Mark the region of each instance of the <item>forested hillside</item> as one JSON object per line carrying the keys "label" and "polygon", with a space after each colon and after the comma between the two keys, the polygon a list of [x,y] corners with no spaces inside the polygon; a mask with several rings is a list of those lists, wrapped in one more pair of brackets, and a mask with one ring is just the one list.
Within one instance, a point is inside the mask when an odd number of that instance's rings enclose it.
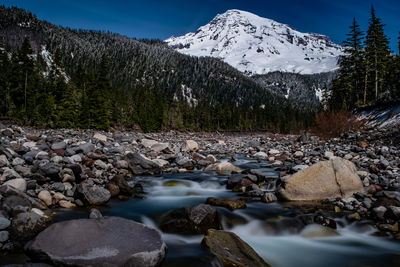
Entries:
{"label": "forested hillside", "polygon": [[1,116],[5,116],[17,118],[28,124],[51,127],[74,127],[107,129],[112,125],[120,125],[128,128],[138,124],[144,131],[157,131],[161,129],[224,130],[251,130],[266,129],[286,132],[309,126],[313,122],[314,113],[298,108],[285,98],[271,92],[248,77],[218,59],[191,57],[177,53],[160,41],[154,40],[136,40],[116,34],[96,31],[76,30],[55,26],[50,23],[38,20],[33,14],[18,8],[7,8],[3,6],[0,10],[1,69],[0,86],[1,94],[6,96],[0,100]]}
{"label": "forested hillside", "polygon": [[265,88],[280,95],[284,96],[291,101],[297,104],[298,107],[307,110],[313,110],[317,112],[321,110],[322,106],[321,103],[325,102],[325,97],[324,93],[331,87],[332,81],[336,75],[336,71],[331,72],[312,74],[284,73],[286,72],[273,72],[262,75],[255,75],[251,77]]}

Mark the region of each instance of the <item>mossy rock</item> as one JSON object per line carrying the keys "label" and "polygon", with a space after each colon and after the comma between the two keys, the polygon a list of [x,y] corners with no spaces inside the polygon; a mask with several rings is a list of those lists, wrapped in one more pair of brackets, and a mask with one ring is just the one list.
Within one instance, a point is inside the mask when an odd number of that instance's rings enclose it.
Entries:
{"label": "mossy rock", "polygon": [[271,266],[263,260],[249,245],[232,232],[210,229],[205,236],[202,241],[202,245],[210,251],[220,262],[222,266],[229,267],[240,267],[255,266],[253,267],[262,266]]}

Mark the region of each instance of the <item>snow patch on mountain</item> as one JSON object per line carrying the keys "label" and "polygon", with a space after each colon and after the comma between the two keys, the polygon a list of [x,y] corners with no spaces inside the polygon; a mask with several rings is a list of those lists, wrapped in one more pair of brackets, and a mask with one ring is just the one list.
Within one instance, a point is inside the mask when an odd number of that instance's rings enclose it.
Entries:
{"label": "snow patch on mountain", "polygon": [[[181,84],[181,88],[180,95],[189,105],[189,106],[193,107],[197,106],[198,102],[198,101],[193,95],[193,89],[183,84]],[[174,96],[174,100],[177,101],[180,99],[177,93],[175,93]]]}
{"label": "snow patch on mountain", "polygon": [[310,74],[333,71],[338,68],[337,64],[339,56],[343,55],[343,48],[339,45],[334,43],[326,36],[313,33],[302,33],[285,24],[261,17],[251,13],[234,9],[218,15],[208,24],[199,28],[195,33],[189,33],[180,37],[172,37],[166,40],[167,44],[182,53],[195,56],[209,56],[219,58],[241,71],[249,75],[258,74],[263,74],[275,71],[291,72],[303,74]]}
{"label": "snow patch on mountain", "polygon": [[52,54],[48,51],[44,45],[41,47],[40,54],[41,56],[44,60],[46,64],[46,71],[43,72],[43,76],[47,78],[50,74],[51,69],[52,71],[53,66],[55,66],[56,71],[56,75],[61,75],[67,83],[70,79],[68,75],[55,64]]}

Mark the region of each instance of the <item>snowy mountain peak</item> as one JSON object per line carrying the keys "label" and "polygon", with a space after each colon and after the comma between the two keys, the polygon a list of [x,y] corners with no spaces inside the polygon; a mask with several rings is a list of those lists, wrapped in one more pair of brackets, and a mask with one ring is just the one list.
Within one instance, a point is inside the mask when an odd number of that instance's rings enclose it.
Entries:
{"label": "snowy mountain peak", "polygon": [[304,74],[311,74],[331,71],[336,69],[338,57],[343,54],[343,48],[330,40],[327,36],[311,33],[302,33],[285,24],[280,23],[270,19],[263,18],[249,12],[233,9],[218,15],[206,25],[201,27],[194,33],[189,33],[180,37],[172,37],[166,40],[169,45],[181,53],[197,56],[209,56],[219,58],[241,71],[249,75],[256,74],[263,74],[274,71],[294,72]]}

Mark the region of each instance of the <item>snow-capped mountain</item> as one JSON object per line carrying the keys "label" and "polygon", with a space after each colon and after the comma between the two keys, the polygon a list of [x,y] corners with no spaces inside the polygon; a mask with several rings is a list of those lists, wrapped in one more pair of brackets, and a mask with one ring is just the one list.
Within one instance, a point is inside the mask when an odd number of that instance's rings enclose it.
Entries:
{"label": "snow-capped mountain", "polygon": [[199,28],[195,33],[189,33],[180,37],[172,37],[166,40],[169,45],[181,53],[197,56],[209,56],[219,58],[241,71],[249,75],[256,74],[263,74],[275,71],[291,72],[303,74],[312,74],[332,71],[336,69],[338,58],[343,52],[343,48],[339,45],[334,43],[326,36],[313,33],[302,33],[285,24],[261,17],[251,13],[239,10],[229,10],[223,14],[219,14],[208,24]]}

